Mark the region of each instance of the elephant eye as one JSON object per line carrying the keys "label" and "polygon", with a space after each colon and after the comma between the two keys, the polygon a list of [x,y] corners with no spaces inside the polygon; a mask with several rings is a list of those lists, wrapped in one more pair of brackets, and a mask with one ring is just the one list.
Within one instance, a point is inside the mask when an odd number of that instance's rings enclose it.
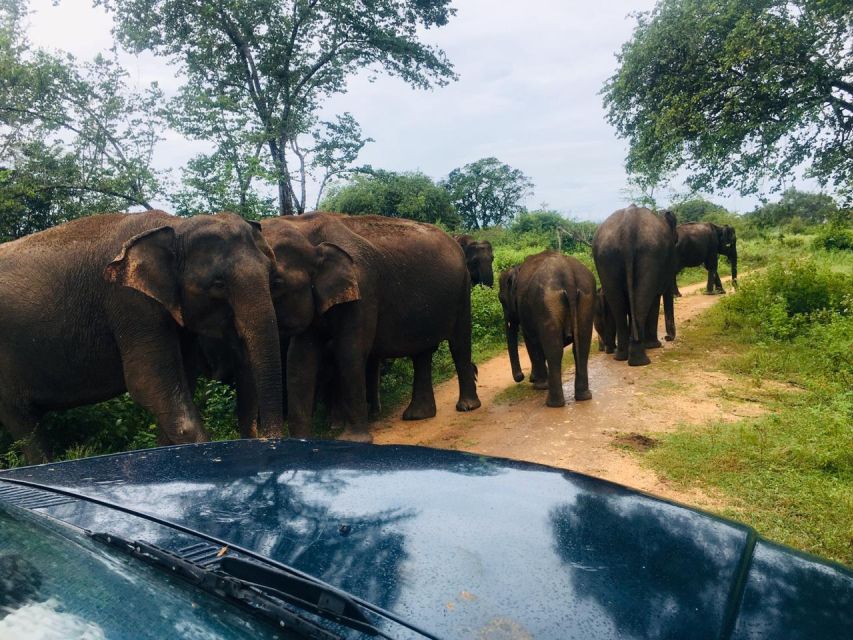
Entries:
{"label": "elephant eye", "polygon": [[224,280],[218,278],[213,280],[210,286],[210,290],[213,292],[223,292],[226,287]]}

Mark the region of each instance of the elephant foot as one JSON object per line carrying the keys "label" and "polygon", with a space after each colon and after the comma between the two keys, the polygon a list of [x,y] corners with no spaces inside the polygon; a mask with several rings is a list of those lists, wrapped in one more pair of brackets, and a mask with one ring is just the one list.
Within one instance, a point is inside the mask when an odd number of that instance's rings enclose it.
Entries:
{"label": "elephant foot", "polygon": [[346,428],[338,437],[338,439],[352,442],[367,443],[369,444],[373,442],[373,438],[371,433],[365,429],[358,429]]}
{"label": "elephant foot", "polygon": [[651,340],[643,343],[643,344],[644,349],[648,349],[661,348],[662,344],[659,340],[655,340],[651,341]]}
{"label": "elephant foot", "polygon": [[460,398],[456,405],[456,410],[460,412],[465,412],[474,410],[480,407],[481,405],[479,398],[475,397],[470,399],[464,399]]}
{"label": "elephant foot", "polygon": [[533,388],[537,390],[547,390],[549,387],[547,380],[537,380],[535,381],[531,381],[533,384]]}
{"label": "elephant foot", "polygon": [[725,295],[726,291],[721,288],[720,289],[716,289],[714,292],[715,295]]}
{"label": "elephant foot", "polygon": [[670,342],[674,341],[675,337],[676,336],[672,335],[667,334],[665,337],[665,340],[669,342]]}
{"label": "elephant foot", "polygon": [[580,391],[576,390],[575,393],[575,402],[586,401],[592,399],[592,395],[590,389],[585,389]]}
{"label": "elephant foot", "polygon": [[622,351],[616,350],[614,358],[617,361],[625,361],[629,359],[629,356],[627,351]]}
{"label": "elephant foot", "polygon": [[436,414],[436,407],[433,401],[432,405],[420,406],[413,405],[414,403],[409,405],[403,413],[402,418],[404,420],[420,420],[434,417]]}
{"label": "elephant foot", "polygon": [[682,297],[682,296],[681,292],[676,290],[677,291],[673,292],[673,297],[678,298]]}
{"label": "elephant foot", "polygon": [[638,354],[631,354],[628,359],[629,366],[641,366],[650,365],[651,361],[648,356],[644,353]]}
{"label": "elephant foot", "polygon": [[515,382],[522,382],[524,379],[524,374],[520,372],[513,374],[513,378]]}
{"label": "elephant foot", "polygon": [[564,407],[566,403],[564,397],[561,393],[559,396],[552,397],[550,393],[546,400],[546,406],[554,408]]}
{"label": "elephant foot", "polygon": [[370,405],[368,409],[368,415],[369,419],[375,419],[379,417],[381,413],[381,405]]}
{"label": "elephant foot", "polygon": [[615,353],[615,348],[611,346],[606,346],[605,349],[605,353],[607,354],[611,354]]}

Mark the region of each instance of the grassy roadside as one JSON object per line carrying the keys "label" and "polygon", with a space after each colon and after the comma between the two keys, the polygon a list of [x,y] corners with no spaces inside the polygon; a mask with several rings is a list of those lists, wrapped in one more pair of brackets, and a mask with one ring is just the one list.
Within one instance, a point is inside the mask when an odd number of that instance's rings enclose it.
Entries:
{"label": "grassy roadside", "polygon": [[[676,485],[710,488],[730,501],[723,514],[751,524],[764,536],[853,566],[853,274],[853,253],[816,252],[811,256],[771,267],[744,282],[738,294],[728,296],[683,333],[683,348],[676,354],[663,354],[662,366],[677,366],[670,358],[691,358],[725,372],[734,379],[729,390],[722,392],[747,397],[767,410],[762,415],[733,423],[711,422],[702,426],[687,426],[661,437],[660,445],[641,454],[642,462]],[[709,360],[708,353],[727,354]]]}

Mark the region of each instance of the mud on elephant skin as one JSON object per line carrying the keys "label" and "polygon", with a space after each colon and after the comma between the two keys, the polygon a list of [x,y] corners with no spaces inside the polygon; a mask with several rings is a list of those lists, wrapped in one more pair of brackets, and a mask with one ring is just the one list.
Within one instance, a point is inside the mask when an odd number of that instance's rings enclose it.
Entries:
{"label": "mud on elephant skin", "polygon": [[[282,424],[280,347],[270,288],[278,273],[272,252],[258,230],[233,214],[177,218],[158,210],[135,214],[104,214],[76,220],[0,246],[0,381],[0,422],[19,440],[31,436],[44,412],[102,401],[128,390],[133,399],[155,415],[163,443],[205,442],[208,437],[192,399],[192,383],[185,368],[186,344],[196,336],[223,337],[229,332],[238,337],[258,393],[262,430],[278,434]],[[35,442],[27,455],[43,456]]]}
{"label": "mud on elephant skin", "polygon": [[595,279],[591,271],[575,258],[550,250],[526,258],[521,265],[502,272],[500,278],[499,298],[504,312],[507,343],[514,381],[519,382],[525,378],[520,367],[518,353],[518,330],[522,331],[532,366],[531,381],[536,389],[548,389],[546,404],[552,408],[565,405],[562,383],[562,359],[564,347],[571,344],[575,363],[575,401],[591,400],[588,378],[588,360],[592,337],[596,300]]}
{"label": "mud on elephant skin", "polygon": [[479,241],[467,234],[453,236],[462,248],[465,254],[466,263],[471,279],[472,286],[479,284],[489,287],[493,287],[494,281],[493,262],[494,258],[492,244],[487,240]]}
{"label": "mud on elephant skin", "polygon": [[[481,406],[476,393],[475,370],[471,358],[470,278],[461,248],[451,237],[433,225],[378,216],[344,216],[320,212],[291,218],[279,218],[263,221],[263,232],[285,271],[309,282],[313,273],[310,262],[298,259],[297,234],[311,245],[347,256],[335,273],[348,283],[339,296],[332,287],[328,295],[315,286],[315,318],[309,329],[292,337],[287,352],[288,423],[292,436],[309,437],[317,379],[324,348],[331,340],[337,379],[338,397],[345,438],[363,441],[372,440],[367,427],[368,405],[378,405],[378,362],[384,358],[411,357],[414,364],[413,398],[402,416],[407,419],[427,418],[436,415],[431,372],[433,352],[443,340],[448,340],[459,380],[460,392],[457,409],[464,412]],[[280,320],[287,312],[277,304]]]}
{"label": "mud on elephant skin", "polygon": [[[676,229],[677,236],[676,251],[676,276],[683,268],[703,265],[708,272],[706,290],[708,294],[725,293],[718,272],[718,260],[720,254],[728,258],[731,268],[733,287],[737,288],[737,241],[735,229],[728,225],[719,225],[707,222],[692,222],[678,225]],[[674,285],[674,295],[681,296],[676,284]]]}
{"label": "mud on elephant skin", "polygon": [[663,298],[666,324],[666,340],[675,339],[673,292],[675,273],[676,218],[672,212],[665,211],[658,215],[648,209],[632,205],[615,212],[600,225],[594,236],[592,250],[607,308],[613,317],[616,336],[616,360],[627,360],[632,367],[651,363],[644,349],[662,346],[656,337],[661,298]]}

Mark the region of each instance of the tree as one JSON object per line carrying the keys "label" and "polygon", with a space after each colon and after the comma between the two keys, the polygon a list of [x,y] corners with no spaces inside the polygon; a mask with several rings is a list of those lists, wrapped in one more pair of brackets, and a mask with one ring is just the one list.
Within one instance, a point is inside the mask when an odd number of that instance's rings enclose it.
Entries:
{"label": "tree", "polygon": [[744,216],[758,227],[773,227],[792,222],[795,218],[806,224],[821,224],[831,219],[838,209],[834,200],[829,195],[804,192],[792,188],[785,191],[778,202],[765,204]]}
{"label": "tree", "polygon": [[533,182],[519,170],[515,169],[490,156],[451,171],[443,185],[447,190],[466,229],[477,229],[489,226],[506,224],[524,209],[523,200],[532,193]]}
{"label": "tree", "polygon": [[626,167],[641,185],[656,186],[678,169],[689,170],[688,184],[695,190],[736,187],[744,194],[757,192],[763,179],[770,178],[779,187],[800,164],[810,162],[808,174],[853,196],[853,37],[853,5],[847,0],[660,0],[652,12],[639,14],[632,38],[621,49],[618,69],[602,88],[608,120],[630,144]]}
{"label": "tree", "polygon": [[709,216],[713,216],[717,214],[728,214],[727,210],[723,207],[700,197],[688,199],[673,205],[669,208],[674,212],[679,223],[705,221]]}
{"label": "tree", "polygon": [[202,108],[214,107],[203,119],[210,120],[220,111],[247,118],[246,129],[231,128],[231,136],[239,138],[241,147],[256,144],[265,149],[271,177],[278,190],[279,212],[285,214],[304,209],[301,186],[294,186],[293,165],[303,166],[300,138],[317,129],[317,112],[324,97],[345,91],[348,78],[362,69],[387,72],[418,88],[444,84],[455,77],[443,51],[419,42],[418,29],[443,26],[455,12],[448,0],[338,0],[322,3],[315,0],[236,0],[214,4],[189,0],[96,0],[114,13],[117,35],[123,44],[135,52],[147,49],[177,61],[187,79],[183,97],[201,96]]}
{"label": "tree", "polygon": [[447,191],[434,183],[431,178],[421,173],[400,173],[364,168],[365,173],[355,175],[348,183],[334,187],[319,207],[323,210],[341,212],[351,214],[376,214],[404,218],[431,223],[439,223],[449,228],[458,227],[460,220],[454,209]]}
{"label": "tree", "polygon": [[155,84],[140,92],[129,89],[127,74],[115,59],[98,55],[92,62],[80,63],[70,55],[54,55],[31,47],[25,35],[26,4],[21,0],[1,0],[0,5],[0,153],[3,163],[0,179],[0,239],[11,239],[87,213],[125,208],[135,205],[150,208],[151,199],[160,192],[158,179],[150,164],[160,122],[157,113],[163,96]]}
{"label": "tree", "polygon": [[591,246],[592,240],[598,224],[590,221],[580,221],[566,218],[556,211],[543,209],[535,211],[522,213],[516,217],[511,227],[512,232],[519,234],[537,234],[548,239],[548,243],[551,248],[572,252]]}

